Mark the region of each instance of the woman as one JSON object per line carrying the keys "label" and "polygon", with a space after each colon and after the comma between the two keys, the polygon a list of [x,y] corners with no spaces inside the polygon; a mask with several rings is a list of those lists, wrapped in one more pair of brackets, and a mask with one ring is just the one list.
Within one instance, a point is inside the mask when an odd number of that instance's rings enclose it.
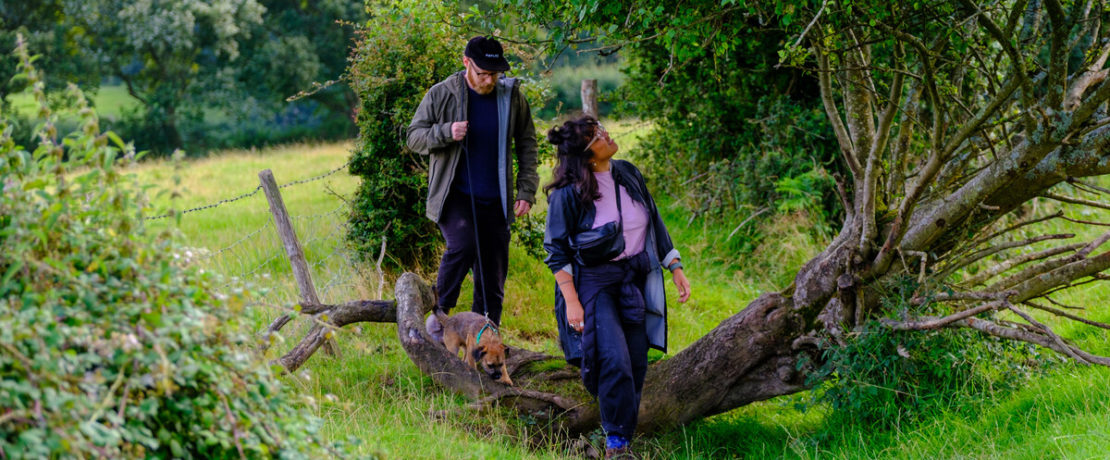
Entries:
{"label": "woman", "polygon": [[639,170],[627,161],[611,159],[619,148],[596,119],[583,116],[548,131],[548,141],[557,146],[557,161],[552,182],[544,187],[549,199],[544,248],[549,253],[545,261],[556,277],[556,315],[559,324],[560,342],[568,362],[580,367],[584,385],[599,401],[603,428],[607,435],[606,458],[625,453],[636,426],[641,392],[647,367],[647,353],[649,346],[666,352],[666,311],[661,266],[670,269],[682,303],[690,296],[690,286],[669,235]]}

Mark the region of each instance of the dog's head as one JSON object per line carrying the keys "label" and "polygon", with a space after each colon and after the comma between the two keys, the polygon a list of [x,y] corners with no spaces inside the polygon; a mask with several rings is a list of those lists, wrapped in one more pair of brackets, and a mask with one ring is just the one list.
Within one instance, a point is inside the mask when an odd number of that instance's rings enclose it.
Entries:
{"label": "dog's head", "polygon": [[480,364],[482,370],[494,380],[498,380],[502,378],[502,369],[504,365],[506,356],[506,348],[500,340],[483,340],[479,346],[473,350],[474,361]]}

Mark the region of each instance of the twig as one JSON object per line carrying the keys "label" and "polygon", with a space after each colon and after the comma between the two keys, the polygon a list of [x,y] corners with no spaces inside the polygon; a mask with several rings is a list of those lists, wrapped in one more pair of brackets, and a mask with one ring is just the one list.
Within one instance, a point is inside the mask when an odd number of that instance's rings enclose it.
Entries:
{"label": "twig", "polygon": [[1064,353],[1083,364],[1089,364],[1089,362],[1075,353],[1071,346],[1067,344],[1056,334],[1044,324],[1038,322],[1030,316],[1021,310],[1008,303],[1007,302],[1006,307],[1021,317],[1034,326],[1038,328],[1051,338],[1063,351]]}
{"label": "twig", "polygon": [[1093,241],[1088,245],[1076,254],[1081,258],[1086,258],[1093,251],[1103,244],[1110,240],[1110,232],[1108,232]]}
{"label": "twig", "polygon": [[1085,243],[1076,243],[1070,245],[1047,249],[1023,255],[1004,261],[969,278],[964,280],[962,284],[973,286],[984,282],[1019,265],[1029,262],[1043,259],[1078,249],[1084,247]]}
{"label": "twig", "polygon": [[1091,189],[1092,193],[1096,193],[1099,192],[1103,193],[1110,194],[1110,190],[1102,187],[1080,181],[1077,179],[1070,177],[1067,180],[1067,182],[1079,188],[1086,188]]}
{"label": "twig", "polygon": [[1025,247],[1038,242],[1055,239],[1065,239],[1074,238],[1074,234],[1066,233],[1068,234],[1058,234],[1042,235],[1024,240],[1007,242],[996,246],[983,249],[970,255],[959,261],[952,264],[952,268],[960,268],[968,266],[984,258],[1003,251],[1017,247]]}
{"label": "twig", "polygon": [[1106,204],[1082,199],[1069,197],[1051,193],[1044,193],[1040,196],[1058,201],[1066,203],[1075,204],[1098,208],[1103,209],[1110,210],[1110,204]]}
{"label": "twig", "polygon": [[1009,302],[1002,300],[996,300],[971,309],[965,310],[943,317],[925,317],[921,319],[913,321],[897,321],[889,319],[880,320],[883,324],[895,330],[930,330],[939,328],[976,315],[982,313],[995,310]]}
{"label": "twig", "polygon": [[1066,216],[1061,217],[1066,220],[1071,222],[1076,223],[1087,225],[1098,226],[1110,227],[1110,223],[1097,222],[1093,221],[1088,221],[1077,219],[1070,218]]}
{"label": "twig", "polygon": [[976,300],[1004,300],[1009,297],[1019,293],[1014,290],[1009,290],[998,292],[974,292],[940,293],[930,297],[919,296],[912,299],[911,303],[918,306],[923,304],[928,301],[939,302]]}
{"label": "twig", "polygon": [[226,397],[222,392],[217,392],[225,410],[227,421],[231,426],[233,434],[233,439],[238,452],[242,459],[246,458],[240,439],[242,435],[239,428],[238,423],[232,412]]}
{"label": "twig", "polygon": [[1100,328],[1106,329],[1110,329],[1110,324],[1101,323],[1074,315],[1061,310],[1037,304],[1030,301],[1024,301],[1022,303],[1031,307],[1048,312],[1052,313],[1056,315],[1077,321]]}
{"label": "twig", "polygon": [[1086,310],[1085,308],[1081,307],[1070,306],[1059,302],[1053,299],[1049,295],[1042,296],[1051,303],[1059,307],[1068,309],[1077,310]]}
{"label": "twig", "polygon": [[[803,40],[807,34],[817,21],[824,11],[827,5],[828,0],[823,0],[822,5],[809,23],[802,32],[794,44],[789,47],[788,51],[798,47]],[[781,64],[781,62],[774,67],[778,68]]]}
{"label": "twig", "polygon": [[733,236],[747,223],[756,217],[770,210],[770,207],[765,207],[752,214],[743,221],[736,227],[732,230],[726,239],[726,241],[730,241]]}

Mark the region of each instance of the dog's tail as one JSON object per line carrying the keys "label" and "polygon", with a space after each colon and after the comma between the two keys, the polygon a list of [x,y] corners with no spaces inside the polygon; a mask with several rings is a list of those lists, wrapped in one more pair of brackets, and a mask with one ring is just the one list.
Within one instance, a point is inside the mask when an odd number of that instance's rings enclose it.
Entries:
{"label": "dog's tail", "polygon": [[440,309],[434,309],[433,314],[428,316],[425,323],[426,330],[433,340],[439,343],[443,343],[444,328],[447,321],[447,316]]}

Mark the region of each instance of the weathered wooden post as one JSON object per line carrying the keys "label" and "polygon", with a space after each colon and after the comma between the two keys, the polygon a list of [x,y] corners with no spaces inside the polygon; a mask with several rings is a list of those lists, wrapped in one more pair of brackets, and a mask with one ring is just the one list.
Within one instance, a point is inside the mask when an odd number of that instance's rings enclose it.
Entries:
{"label": "weathered wooden post", "polygon": [[[288,214],[272,171],[268,169],[259,172],[260,183],[269,204],[276,228],[283,243],[293,271],[300,295],[300,301],[302,306],[310,305],[315,306],[320,304],[303,251],[298,240]],[[276,330],[292,319],[292,315],[285,314],[275,321],[276,328],[272,324],[269,330]],[[326,353],[335,356],[336,350],[332,340],[324,341],[323,347]]]}
{"label": "weathered wooden post", "polygon": [[588,115],[598,119],[597,92],[597,79],[586,79],[582,81],[581,88],[582,110],[584,115]]}

